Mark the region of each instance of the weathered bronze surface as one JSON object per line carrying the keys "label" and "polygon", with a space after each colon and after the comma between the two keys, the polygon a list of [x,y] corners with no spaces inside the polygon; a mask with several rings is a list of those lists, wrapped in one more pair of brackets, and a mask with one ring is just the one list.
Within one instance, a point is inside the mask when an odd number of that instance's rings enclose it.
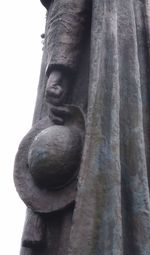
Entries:
{"label": "weathered bronze surface", "polygon": [[[27,206],[35,212],[42,213],[51,213],[55,211],[61,210],[67,207],[74,202],[76,193],[78,172],[79,172],[80,162],[82,154],[82,147],[84,139],[84,119],[83,114],[79,108],[70,105],[66,107],[69,110],[69,115],[66,119],[64,125],[54,125],[48,116],[43,118],[35,124],[22,141],[19,147],[15,162],[14,177],[16,187],[19,194]],[[67,109],[64,106],[62,110]]]}
{"label": "weathered bronze surface", "polygon": [[143,255],[148,255],[150,250],[150,199],[149,195],[150,159],[150,95],[149,91],[150,75],[150,52],[149,48],[150,34],[150,0],[110,0],[41,0],[42,4],[47,8],[47,14],[44,41],[44,48],[38,92],[32,128],[21,143],[16,157],[14,177],[17,190],[28,208],[25,226],[22,241],[21,255]]}

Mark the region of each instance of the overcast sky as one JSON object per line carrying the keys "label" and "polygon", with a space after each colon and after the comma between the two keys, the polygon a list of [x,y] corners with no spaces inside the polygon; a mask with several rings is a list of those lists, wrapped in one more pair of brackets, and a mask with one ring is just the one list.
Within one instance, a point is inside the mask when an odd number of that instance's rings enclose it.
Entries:
{"label": "overcast sky", "polygon": [[0,189],[0,244],[1,242],[0,254],[9,255],[19,255],[20,245],[25,216],[25,207],[15,190],[13,180],[13,167],[15,155],[19,144],[21,140],[31,127],[39,76],[42,53],[42,47],[40,35],[44,32],[45,18],[45,10],[39,0],[29,0],[23,1],[17,0],[1,1],[0,2],[0,121]]}

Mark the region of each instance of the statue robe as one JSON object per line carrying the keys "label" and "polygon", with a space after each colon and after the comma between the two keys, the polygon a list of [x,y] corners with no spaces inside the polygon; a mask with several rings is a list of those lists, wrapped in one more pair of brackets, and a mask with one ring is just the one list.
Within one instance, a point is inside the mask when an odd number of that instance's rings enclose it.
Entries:
{"label": "statue robe", "polygon": [[[150,1],[146,0],[92,0],[91,16],[91,28],[87,33],[76,81],[71,96],[68,100],[71,104],[76,104],[82,108],[86,117],[86,133],[84,149],[80,172],[75,208],[65,214],[68,226],[61,229],[68,229],[68,242],[62,241],[68,247],[63,250],[56,248],[56,239],[59,246],[58,239],[63,238],[63,232],[57,233],[60,229],[53,225],[55,230],[48,253],[40,252],[31,254],[99,255],[148,255],[150,251],[150,198],[149,194],[150,162],[150,68]],[[37,102],[34,118],[34,123],[47,113],[44,92],[47,79],[45,72],[48,64],[49,54],[45,44]]]}

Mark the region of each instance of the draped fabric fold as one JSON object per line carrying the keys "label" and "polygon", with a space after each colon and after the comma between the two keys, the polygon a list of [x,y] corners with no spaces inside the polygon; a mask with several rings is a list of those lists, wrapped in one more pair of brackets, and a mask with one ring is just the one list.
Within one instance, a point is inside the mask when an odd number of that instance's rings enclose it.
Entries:
{"label": "draped fabric fold", "polygon": [[150,159],[150,106],[149,81],[150,77],[149,60],[149,30],[150,22],[148,22],[150,1],[130,0],[113,0],[109,1],[103,0],[93,0],[92,22],[90,75],[86,138],[84,151],[81,168],[78,188],[78,192],[71,235],[71,242],[69,250],[69,255],[79,255],[83,254],[90,255],[96,254],[101,255],[145,255],[149,254],[150,248],[150,209],[149,186],[148,182]]}

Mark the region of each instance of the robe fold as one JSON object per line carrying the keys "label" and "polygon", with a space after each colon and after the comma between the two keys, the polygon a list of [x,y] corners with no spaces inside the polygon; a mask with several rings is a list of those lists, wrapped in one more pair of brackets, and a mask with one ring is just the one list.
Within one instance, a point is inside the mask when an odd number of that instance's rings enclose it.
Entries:
{"label": "robe fold", "polygon": [[[86,33],[86,39],[84,43],[84,48],[81,53],[82,57],[78,68],[76,81],[68,102],[81,107],[86,117],[86,132],[83,155],[80,170],[75,209],[66,213],[66,219],[67,239],[63,240],[60,233],[58,244],[62,242],[68,247],[63,250],[55,248],[55,244],[49,242],[49,250],[34,254],[46,255],[50,254],[55,255],[144,255],[150,254],[150,197],[149,193],[150,177],[150,0],[92,0],[91,17],[91,27]],[[45,87],[47,79],[45,71],[49,62],[49,57],[48,44],[46,43],[43,57],[37,104],[35,110],[34,123],[45,116],[47,112],[45,100]],[[54,236],[62,231],[64,225],[60,223],[61,227],[52,227]],[[46,26],[46,35],[49,30]]]}
{"label": "robe fold", "polygon": [[134,255],[146,255],[150,253],[150,198],[149,194],[150,156],[150,94],[149,90],[150,80],[149,32],[150,30],[150,1],[126,0],[113,0],[109,1],[103,0],[93,0],[92,22],[91,33],[91,51],[88,108],[84,154],[81,168],[76,206],[74,213],[74,223],[72,229],[69,255],[79,255],[83,254],[90,255]]}

